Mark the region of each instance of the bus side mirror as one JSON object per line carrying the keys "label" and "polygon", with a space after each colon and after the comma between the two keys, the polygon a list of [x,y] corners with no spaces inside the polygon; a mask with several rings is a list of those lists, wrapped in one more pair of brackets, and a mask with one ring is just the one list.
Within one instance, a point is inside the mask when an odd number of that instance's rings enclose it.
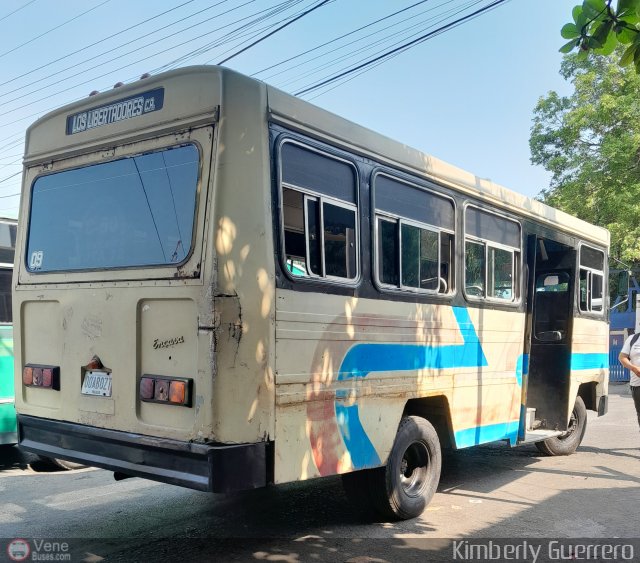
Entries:
{"label": "bus side mirror", "polygon": [[626,297],[628,293],[630,280],[630,272],[626,270],[623,270],[617,273],[618,278],[617,283],[617,295]]}

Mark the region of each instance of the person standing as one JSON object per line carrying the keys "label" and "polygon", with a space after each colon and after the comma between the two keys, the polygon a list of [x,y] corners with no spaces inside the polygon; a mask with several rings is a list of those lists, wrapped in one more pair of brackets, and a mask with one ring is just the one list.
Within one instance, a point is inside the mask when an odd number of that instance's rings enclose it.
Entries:
{"label": "person standing", "polygon": [[629,370],[630,374],[630,380],[631,392],[637,414],[639,426],[640,426],[640,332],[628,337],[623,346],[618,359],[623,366]]}

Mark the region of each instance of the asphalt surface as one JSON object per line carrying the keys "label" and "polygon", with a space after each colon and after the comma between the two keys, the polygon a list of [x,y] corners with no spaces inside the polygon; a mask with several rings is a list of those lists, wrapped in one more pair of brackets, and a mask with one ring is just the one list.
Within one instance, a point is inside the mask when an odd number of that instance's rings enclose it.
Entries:
{"label": "asphalt surface", "polygon": [[[115,482],[110,472],[95,469],[55,472],[37,471],[30,465],[36,458],[23,456],[16,448],[0,448],[0,539],[0,562],[6,557],[4,544],[13,538],[46,538],[70,543],[75,561],[347,561],[351,563],[441,560],[452,560],[450,539],[503,538],[640,538],[640,435],[632,402],[626,386],[611,386],[609,415],[599,418],[590,414],[585,440],[576,453],[567,457],[545,457],[532,445],[515,448],[499,443],[449,453],[444,458],[442,480],[432,503],[420,518],[398,523],[367,522],[347,501],[338,478],[330,478],[229,495],[212,495],[135,478]],[[640,558],[640,545],[635,553]]]}

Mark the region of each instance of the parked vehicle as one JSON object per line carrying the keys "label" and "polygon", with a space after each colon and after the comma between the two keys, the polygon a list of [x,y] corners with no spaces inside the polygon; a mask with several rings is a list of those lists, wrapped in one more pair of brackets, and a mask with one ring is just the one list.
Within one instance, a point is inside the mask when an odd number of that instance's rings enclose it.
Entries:
{"label": "parked vehicle", "polygon": [[14,288],[17,404],[21,446],[36,453],[111,469],[120,477],[139,476],[206,491],[221,492],[342,474],[347,492],[387,518],[410,518],[422,513],[440,480],[441,447],[463,448],[500,439],[515,445],[534,442],[547,455],[566,455],[578,448],[586,427],[586,409],[606,413],[608,375],[607,272],[608,232],[407,147],[255,80],[221,67],[190,67],[150,77],[55,110],[33,124],[27,131]]}

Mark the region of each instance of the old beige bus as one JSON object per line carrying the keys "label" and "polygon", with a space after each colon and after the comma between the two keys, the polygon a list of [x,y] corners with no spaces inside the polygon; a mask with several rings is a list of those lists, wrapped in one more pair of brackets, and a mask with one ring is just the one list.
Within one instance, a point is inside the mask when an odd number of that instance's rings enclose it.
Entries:
{"label": "old beige bus", "polygon": [[607,232],[384,137],[269,86],[218,66],[199,66],[167,72],[67,105],[39,119],[27,131],[13,292],[16,390],[20,445],[31,452],[113,470],[117,477],[138,476],[205,491],[222,492],[341,474],[348,494],[365,508],[388,518],[411,518],[421,513],[435,492],[440,476],[442,448],[463,448],[501,439],[512,445],[535,443],[547,455],[571,454],[583,439],[587,410],[607,412]]}

